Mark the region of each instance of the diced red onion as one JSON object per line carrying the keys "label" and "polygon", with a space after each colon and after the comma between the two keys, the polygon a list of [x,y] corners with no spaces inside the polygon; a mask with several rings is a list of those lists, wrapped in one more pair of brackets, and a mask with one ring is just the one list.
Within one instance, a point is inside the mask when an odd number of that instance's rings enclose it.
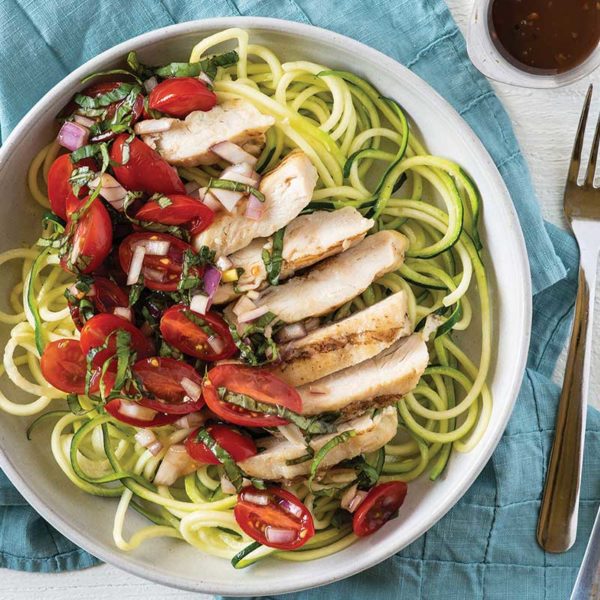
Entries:
{"label": "diced red onion", "polygon": [[173,119],[169,118],[161,118],[159,119],[149,119],[137,122],[134,127],[135,134],[142,135],[164,132],[172,128]]}
{"label": "diced red onion", "polygon": [[285,499],[279,499],[279,506],[285,510],[285,511],[294,516],[299,517],[303,516],[303,511],[302,507],[295,504]]}
{"label": "diced red onion", "polygon": [[[246,175],[240,172],[239,168],[236,169],[237,165],[231,165],[223,170],[221,174],[220,179],[233,181],[252,186],[256,185],[256,179],[252,177]],[[252,172],[252,168],[248,165],[250,174]],[[247,163],[242,163],[243,165],[247,165]]]}
{"label": "diced red onion", "polygon": [[189,456],[183,444],[175,444],[169,447],[161,464],[154,478],[154,484],[170,486],[181,476],[194,471],[196,466]]}
{"label": "diced red onion", "polygon": [[299,446],[305,446],[305,440],[300,430],[296,425],[292,424],[288,424],[286,425],[278,426],[278,430],[283,436],[286,440],[294,445]]}
{"label": "diced red onion", "polygon": [[196,402],[200,398],[201,394],[201,386],[187,377],[183,377],[180,382],[181,387],[185,390],[186,394],[191,398],[191,401]]}
{"label": "diced red onion", "polygon": [[220,354],[223,350],[225,346],[224,341],[219,337],[211,336],[207,338],[207,342],[215,354]]}
{"label": "diced red onion", "polygon": [[134,402],[122,399],[120,403],[119,411],[122,415],[145,421],[152,421],[156,415],[157,411],[144,407]]}
{"label": "diced red onion", "polygon": [[244,492],[244,501],[260,506],[267,506],[269,503],[269,496],[266,494],[255,493],[249,492]]}
{"label": "diced red onion", "polygon": [[73,240],[73,245],[70,256],[70,261],[74,266],[78,259],[81,252],[81,241],[80,236],[76,233]]}
{"label": "diced red onion", "polygon": [[158,80],[155,76],[151,76],[143,82],[144,87],[147,93],[151,92],[158,84]]}
{"label": "diced red onion", "polygon": [[142,268],[142,273],[145,278],[151,279],[158,282],[162,282],[166,279],[166,274],[164,271],[147,267]]}
{"label": "diced red onion", "polygon": [[200,186],[197,182],[193,181],[192,181],[185,183],[185,188],[187,196],[188,195],[192,194],[198,190],[199,190]]}
{"label": "diced red onion", "polygon": [[[228,212],[233,212],[237,204],[244,194],[242,192],[238,192],[224,189],[211,188],[210,192]],[[204,202],[206,205],[206,198]]]}
{"label": "diced red onion", "polygon": [[296,537],[297,533],[295,530],[279,528],[267,525],[265,529],[265,537],[268,542],[275,544],[285,544],[293,541]]}
{"label": "diced red onion", "polygon": [[173,423],[175,426],[181,429],[192,429],[204,424],[206,419],[203,413],[199,412],[196,412],[185,415]]}
{"label": "diced red onion", "polygon": [[236,489],[235,487],[228,478],[223,475],[222,474],[220,481],[221,485],[221,489],[224,493],[229,494],[235,494],[237,490]]}
{"label": "diced red onion", "polygon": [[59,132],[57,139],[59,144],[71,151],[74,151],[84,146],[88,143],[89,135],[89,129],[78,123],[70,121],[66,121],[62,126]]}
{"label": "diced red onion", "polygon": [[128,321],[132,321],[132,313],[131,308],[118,306],[113,309],[113,313],[117,316],[127,319]]}
{"label": "diced red onion", "polygon": [[289,342],[293,340],[300,339],[306,336],[307,332],[305,326],[301,321],[300,322],[287,325],[278,331],[276,335],[276,342],[281,343]]}
{"label": "diced red onion", "polygon": [[221,203],[215,198],[211,192],[207,192],[206,188],[202,188],[198,191],[206,190],[204,194],[199,196],[203,203],[209,208],[215,212],[220,211],[223,207]]}
{"label": "diced red onion", "polygon": [[201,71],[198,77],[199,80],[205,82],[210,86],[214,85],[212,80],[205,72]]}
{"label": "diced red onion", "polygon": [[267,306],[262,306],[253,310],[243,313],[238,316],[238,323],[245,323],[250,322],[257,319],[265,314],[270,311]]}
{"label": "diced red onion", "polygon": [[101,184],[101,188],[99,194],[117,210],[122,211],[127,193],[124,187],[120,185],[116,179],[105,172],[100,178],[96,178],[90,182],[90,188],[95,189]]}
{"label": "diced red onion", "polygon": [[245,216],[250,219],[256,221],[261,219],[263,215],[264,211],[264,203],[259,200],[254,194],[250,194],[246,207]]}
{"label": "diced red onion", "polygon": [[254,167],[257,163],[258,159],[247,152],[239,146],[229,141],[224,141],[211,146],[209,150],[230,163],[247,163]]}
{"label": "diced red onion", "polygon": [[352,513],[359,507],[367,496],[367,492],[361,490],[356,493],[354,497],[350,502],[348,506],[348,510]]}
{"label": "diced red onion", "polygon": [[304,326],[306,330],[307,333],[312,331],[316,329],[320,326],[320,319],[316,317],[315,317],[307,319],[304,323]]}
{"label": "diced red onion", "polygon": [[171,243],[170,241],[160,240],[148,240],[143,243],[147,254],[157,256],[167,256]]}
{"label": "diced red onion", "polygon": [[94,125],[96,121],[95,120],[85,116],[76,114],[73,117],[74,121],[83,126],[87,128],[89,128]]}
{"label": "diced red onion", "polygon": [[132,285],[138,282],[142,270],[144,258],[146,253],[146,249],[143,245],[139,245],[135,247],[128,272],[127,285]]}
{"label": "diced red onion", "polygon": [[258,299],[260,296],[260,292],[259,292],[256,290],[248,290],[246,294],[246,295],[249,299],[254,300]]}
{"label": "diced red onion", "polygon": [[330,391],[328,387],[324,385],[309,385],[309,392],[312,394],[322,395],[323,394],[328,394]]}
{"label": "diced red onion", "polygon": [[216,265],[218,269],[222,272],[226,271],[232,268],[233,267],[233,263],[232,262],[229,258],[225,256],[220,256],[216,261]]}
{"label": "diced red onion", "polygon": [[211,301],[215,294],[217,290],[221,280],[222,275],[220,270],[216,268],[211,266],[206,269],[203,278],[203,285],[204,289],[208,296]]}
{"label": "diced red onion", "polygon": [[209,308],[210,303],[210,299],[207,295],[199,293],[194,295],[191,299],[190,304],[190,309],[193,311],[202,315],[205,315]]}
{"label": "diced red onion", "polygon": [[135,436],[136,441],[142,446],[148,449],[153,456],[156,456],[162,449],[162,445],[154,433],[151,429],[140,429]]}
{"label": "diced red onion", "polygon": [[235,304],[232,309],[233,313],[237,316],[246,313],[255,309],[256,305],[246,296],[242,296]]}

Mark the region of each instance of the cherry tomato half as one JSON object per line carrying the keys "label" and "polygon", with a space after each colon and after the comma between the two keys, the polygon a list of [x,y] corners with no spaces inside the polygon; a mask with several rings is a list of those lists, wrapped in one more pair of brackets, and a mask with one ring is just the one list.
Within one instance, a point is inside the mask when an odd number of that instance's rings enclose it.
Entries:
{"label": "cherry tomato half", "polygon": [[83,295],[75,301],[69,300],[68,304],[71,317],[74,323],[79,330],[84,326],[85,320],[80,310],[80,303],[83,298],[87,298],[93,305],[95,313],[113,313],[114,309],[118,307],[128,308],[129,304],[128,295],[114,282],[104,277],[95,276],[93,280],[93,294],[88,293]]}
{"label": "cherry tomato half", "polygon": [[206,403],[211,410],[222,419],[228,422],[243,426],[256,427],[272,427],[287,424],[285,419],[278,417],[250,411],[241,407],[221,400],[218,394],[218,389],[223,387],[232,392],[246,395],[260,402],[282,406],[297,413],[301,412],[302,406],[301,398],[296,389],[290,386],[265,369],[254,368],[235,364],[223,364],[215,367],[209,371],[203,382],[203,395]]}
{"label": "cherry tomato half", "polygon": [[[94,199],[91,204],[77,222],[71,220],[74,206],[80,206],[87,202],[87,197],[80,201],[73,197],[67,204],[67,213],[69,217],[66,229],[71,236],[71,246],[67,254],[61,258],[61,264],[65,270],[83,273],[90,273],[97,269],[109,255],[112,245],[113,233],[112,224],[109,213],[99,198]],[[68,267],[71,262],[72,268]]]}
{"label": "cherry tomato half", "polygon": [[[124,330],[130,334],[130,348],[137,353],[138,358],[144,358],[154,354],[154,348],[152,342],[136,327],[124,318],[109,314],[98,314],[87,321],[81,331],[80,341],[82,352],[86,356],[91,349],[104,345],[109,335],[118,330]],[[102,367],[105,361],[116,353],[116,336],[112,334],[107,348],[99,352],[95,356],[92,363],[94,367]]]}
{"label": "cherry tomato half", "polygon": [[196,401],[185,400],[187,393],[180,381],[185,377],[200,387],[202,382],[202,378],[193,367],[182,361],[166,357],[152,357],[137,361],[133,367],[133,371],[140,379],[144,387],[155,398],[144,398],[139,401],[141,405],[163,413],[184,415],[200,410],[205,403],[201,398]]}
{"label": "cherry tomato half", "polygon": [[[255,443],[250,436],[242,433],[238,430],[225,425],[216,424],[206,427],[207,431],[220,447],[229,453],[235,462],[241,461],[256,455],[257,451]],[[217,465],[221,463],[212,451],[202,442],[197,439],[198,428],[188,436],[185,442],[186,449],[191,458],[203,464],[212,464]]]}
{"label": "cherry tomato half", "polygon": [[150,420],[145,420],[132,417],[121,412],[121,399],[112,399],[104,407],[109,414],[118,420],[129,425],[141,428],[157,427],[170,424],[177,420],[181,416],[174,414],[166,414],[158,413]]}
{"label": "cherry tomato half", "polygon": [[[48,179],[47,183],[48,191],[48,197],[52,211],[64,220],[67,220],[67,215],[66,204],[69,199],[76,199],[71,185],[69,179],[74,169],[86,166],[95,171],[97,168],[96,163],[91,158],[83,159],[75,165],[72,163],[69,154],[64,154],[55,159],[48,172]],[[80,189],[79,198],[88,195],[88,190],[87,186],[84,186]]]}
{"label": "cherry tomato half", "polygon": [[190,113],[197,110],[207,111],[213,108],[217,102],[216,94],[207,87],[205,82],[193,77],[178,77],[165,80],[154,87],[148,98],[148,105],[150,109],[159,111],[173,117],[184,118]]}
{"label": "cherry tomato half", "polygon": [[199,200],[183,195],[172,194],[167,197],[171,203],[167,206],[162,207],[157,200],[148,200],[136,214],[136,219],[144,221],[156,222],[167,225],[185,225],[192,235],[199,233],[211,225],[214,220],[215,213]]}
{"label": "cherry tomato half", "polygon": [[47,344],[42,355],[40,365],[43,376],[52,386],[64,392],[81,394],[85,393],[86,361],[78,341],[73,339],[61,339]]}
{"label": "cherry tomato half", "polygon": [[[122,241],[119,247],[119,261],[122,269],[128,274],[135,247],[140,244],[146,244],[153,241],[162,241],[170,243],[167,255],[154,255],[148,254],[144,256],[142,273],[144,286],[150,289],[161,291],[176,291],[178,286],[183,267],[184,254],[187,250],[191,250],[191,246],[185,242],[173,236],[162,233],[141,232],[131,234]],[[193,266],[189,275],[202,275],[202,270]]]}
{"label": "cherry tomato half", "polygon": [[403,482],[390,482],[378,485],[371,489],[366,497],[355,513],[353,519],[353,530],[356,535],[362,537],[367,536],[373,533],[383,526],[387,521],[394,517],[403,503],[407,493],[407,485]]}
{"label": "cherry tomato half", "polygon": [[280,488],[272,487],[262,490],[250,486],[245,488],[239,493],[237,503],[234,509],[234,516],[241,529],[248,535],[263,545],[284,550],[292,550],[301,547],[315,534],[313,518],[306,506],[293,494]]}
{"label": "cherry tomato half", "polygon": [[138,138],[134,138],[129,144],[129,160],[123,165],[123,149],[129,134],[120,134],[113,143],[110,152],[110,160],[117,164],[113,166],[114,177],[127,189],[134,191],[144,191],[151,194],[155,193],[170,194],[185,194],[185,187],[175,168],[170,165],[155,151]]}
{"label": "cherry tomato half", "polygon": [[[211,362],[228,358],[238,352],[228,327],[224,320],[216,313],[208,312],[204,315],[192,311],[186,306],[180,304],[171,307],[164,312],[160,324],[160,332],[167,342],[185,354]],[[212,344],[207,340],[211,339]]]}

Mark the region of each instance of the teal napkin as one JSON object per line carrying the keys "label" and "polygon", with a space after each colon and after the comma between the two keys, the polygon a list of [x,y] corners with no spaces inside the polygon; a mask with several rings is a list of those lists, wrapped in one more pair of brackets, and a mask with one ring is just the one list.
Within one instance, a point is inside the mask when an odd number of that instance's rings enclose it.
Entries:
{"label": "teal napkin", "polygon": [[[543,222],[527,170],[508,117],[487,81],[476,71],[467,59],[464,41],[442,0],[345,0],[342,4],[317,0],[131,0],[125,3],[118,0],[1,0],[0,7],[0,130],[3,140],[31,105],[71,70],[103,50],[140,33],[177,22],[217,16],[257,15],[283,18],[321,26],[351,36],[395,58],[425,79],[461,113],[485,144],[510,189],[526,237],[535,294],[532,343],[526,373],[514,414],[495,454],[481,476],[455,508],[423,537],[378,567],[331,586],[291,595],[288,599],[371,598],[375,600],[400,599],[565,599],[572,586],[598,503],[600,475],[600,417],[594,410],[589,414],[578,540],[572,551],[562,555],[545,554],[536,544],[534,531],[553,430],[559,388],[550,381],[555,362],[567,336],[576,287],[577,250],[571,236]],[[0,566],[27,570],[50,571],[91,566],[96,560],[73,546],[30,510],[5,478],[0,478]]]}

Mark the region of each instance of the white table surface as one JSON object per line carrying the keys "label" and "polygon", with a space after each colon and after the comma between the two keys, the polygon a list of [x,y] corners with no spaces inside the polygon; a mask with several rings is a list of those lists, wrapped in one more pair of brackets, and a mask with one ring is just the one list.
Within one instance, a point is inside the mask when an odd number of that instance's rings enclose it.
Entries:
{"label": "white table surface", "polygon": [[[565,226],[562,214],[562,191],[573,138],[586,89],[591,79],[600,86],[600,69],[592,76],[569,87],[552,90],[529,90],[494,84],[495,89],[510,114],[518,138],[532,173],[533,180],[544,217],[555,224]],[[113,600],[117,598],[127,598],[133,600],[153,600],[180,599],[209,600],[209,596],[184,592],[149,583],[111,566],[104,565],[99,567],[77,572],[54,574],[33,574],[0,569],[0,599],[5,600],[72,600]],[[469,0],[446,0],[457,22],[464,32],[473,1]],[[600,408],[600,386],[598,381],[593,384],[589,400]],[[599,355],[595,354],[594,361],[595,366],[600,364]],[[594,116],[600,103],[595,102]]]}

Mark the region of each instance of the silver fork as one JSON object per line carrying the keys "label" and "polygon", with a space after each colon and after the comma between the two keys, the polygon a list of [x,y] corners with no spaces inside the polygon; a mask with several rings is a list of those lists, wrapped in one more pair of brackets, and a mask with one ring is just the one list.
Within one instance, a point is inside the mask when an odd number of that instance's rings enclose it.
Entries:
{"label": "silver fork", "polygon": [[590,85],[581,116],[573,150],[564,196],[564,211],[579,246],[580,256],[578,287],[574,319],[563,385],[560,397],[555,433],[538,523],[537,536],[538,543],[548,552],[564,552],[572,546],[576,537],[589,379],[594,298],[597,260],[600,249],[600,189],[593,187],[600,142],[600,119],[596,126],[589,162],[584,181],[580,186],[578,181],[583,143],[592,95],[592,86]]}

